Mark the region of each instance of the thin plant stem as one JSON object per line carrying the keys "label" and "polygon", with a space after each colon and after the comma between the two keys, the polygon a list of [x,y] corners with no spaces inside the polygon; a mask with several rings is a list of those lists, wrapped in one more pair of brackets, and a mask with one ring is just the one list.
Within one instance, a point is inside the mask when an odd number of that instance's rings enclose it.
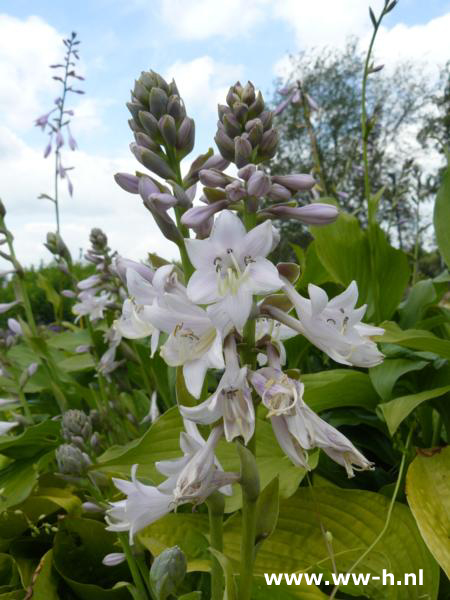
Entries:
{"label": "thin plant stem", "polygon": [[[408,435],[399,469],[396,483],[392,497],[388,509],[384,525],[381,531],[375,539],[370,545],[359,557],[346,573],[349,574],[353,572],[357,567],[375,547],[385,534],[389,527],[391,518],[395,503],[400,487],[401,481],[402,481],[407,457],[413,433],[413,427],[411,427]],[[331,600],[335,597],[340,585],[336,585],[333,590],[329,598]]]}
{"label": "thin plant stem", "polygon": [[32,421],[33,421],[33,417],[26,398],[25,394],[22,389],[19,389],[18,395],[20,403],[23,409],[25,416]]}
{"label": "thin plant stem", "polygon": [[255,555],[255,547],[256,519],[257,515],[256,510],[257,499],[249,499],[244,492],[243,495],[242,520],[241,555],[240,585],[239,588],[239,600],[250,600],[251,598],[253,579],[253,570]]}
{"label": "thin plant stem", "polygon": [[118,537],[120,541],[128,564],[131,572],[134,583],[141,599],[146,600],[149,598],[149,594],[148,594],[142,578],[141,573],[131,550],[126,534],[118,533]]}
{"label": "thin plant stem", "polygon": [[[215,492],[207,499],[206,503],[208,508],[209,520],[209,525],[210,547],[222,553],[223,551],[223,526],[224,504],[224,496],[219,492]],[[211,600],[223,600],[224,578],[222,568],[217,559],[212,556],[211,569]]]}
{"label": "thin plant stem", "polygon": [[[318,175],[320,183],[323,192],[327,197],[328,193],[328,188],[320,157],[319,149],[316,135],[310,117],[311,113],[308,102],[302,92],[302,104],[303,114],[309,138],[315,169]],[[300,81],[299,86],[300,88]]]}

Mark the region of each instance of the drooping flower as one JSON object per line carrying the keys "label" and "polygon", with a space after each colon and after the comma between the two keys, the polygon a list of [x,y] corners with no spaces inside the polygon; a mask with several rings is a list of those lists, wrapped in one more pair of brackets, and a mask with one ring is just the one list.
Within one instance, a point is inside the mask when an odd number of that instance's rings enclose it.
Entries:
{"label": "drooping flower", "polygon": [[247,367],[240,368],[234,337],[229,336],[224,346],[226,368],[214,394],[201,404],[193,407],[180,406],[180,411],[183,417],[197,423],[210,424],[222,418],[225,436],[228,442],[242,435],[246,445],[253,436],[255,425],[255,414],[250,387],[247,382]]}
{"label": "drooping flower", "polygon": [[224,363],[222,345],[222,336],[224,332],[219,330],[208,312],[192,303],[188,299],[172,293],[168,293],[164,295],[163,305],[155,304],[147,307],[146,316],[151,324],[157,329],[168,333],[169,337],[160,350],[161,356],[170,367],[183,366],[183,373],[188,391],[195,397],[199,399],[206,371],[210,368],[224,369]]}
{"label": "drooping flower", "polygon": [[180,445],[184,455],[179,459],[156,462],[156,469],[168,478],[157,487],[142,484],[137,478],[137,464],[132,467],[132,481],[113,479],[115,486],[126,495],[126,499],[111,503],[111,507],[107,512],[108,529],[112,531],[129,531],[131,544],[138,531],[168,513],[177,506],[188,502],[196,504],[203,502],[211,493],[219,489],[223,492],[230,493],[229,484],[237,480],[237,475],[225,473],[219,468],[214,454],[215,448],[223,432],[223,427],[216,427],[205,442],[196,429],[194,436],[184,432],[180,434]]}
{"label": "drooping flower", "polygon": [[215,221],[210,237],[204,240],[189,239],[185,240],[187,252],[192,263],[196,270],[190,279],[187,288],[187,294],[192,301],[199,304],[214,304],[217,309],[224,312],[238,329],[242,330],[250,314],[254,295],[265,294],[278,290],[282,284],[275,266],[266,258],[279,240],[269,220],[247,232],[241,220],[231,211],[223,210]]}
{"label": "drooping flower", "polygon": [[372,469],[372,464],[353,445],[345,436],[318,416],[303,400],[304,386],[301,382],[290,378],[280,370],[272,367],[265,367],[251,374],[250,379],[268,412],[276,438],[281,447],[295,465],[309,469],[307,451],[316,448],[321,448],[332,460],[345,467],[349,477],[354,477],[354,469],[363,470]]}
{"label": "drooping flower", "polygon": [[11,430],[19,425],[19,423],[14,421],[0,421],[0,435],[3,435],[7,433]]}
{"label": "drooping flower", "polygon": [[111,300],[109,293],[102,293],[98,296],[93,295],[90,290],[85,290],[78,295],[79,302],[74,305],[72,309],[77,316],[76,321],[77,321],[83,316],[89,316],[90,320],[93,321],[103,318],[104,312]]}
{"label": "drooping flower", "polygon": [[[280,356],[280,361],[283,366],[286,362],[286,352],[283,341],[296,336],[298,332],[274,319],[266,317],[260,317],[256,319],[255,336],[255,341],[258,342],[266,338],[270,343],[276,347]],[[267,357],[261,353],[258,356],[258,360],[261,365],[267,361]]]}
{"label": "drooping flower", "polygon": [[268,307],[267,312],[285,324],[301,333],[310,341],[338,363],[363,367],[372,367],[382,362],[383,357],[372,337],[384,334],[384,329],[362,323],[361,320],[366,310],[366,304],[355,310],[358,297],[357,283],[353,281],[344,292],[330,300],[324,290],[312,284],[308,285],[309,299],[305,298],[299,294],[291,284],[285,280],[284,291],[294,305],[298,320],[291,317],[274,307]]}

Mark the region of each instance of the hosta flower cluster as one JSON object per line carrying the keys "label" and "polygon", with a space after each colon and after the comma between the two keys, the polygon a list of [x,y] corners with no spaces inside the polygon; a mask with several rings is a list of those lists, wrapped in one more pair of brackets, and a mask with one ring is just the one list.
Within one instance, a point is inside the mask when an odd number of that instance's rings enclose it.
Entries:
{"label": "hosta flower cluster", "polygon": [[[366,307],[359,306],[356,282],[331,300],[322,288],[310,284],[306,298],[295,289],[299,268],[292,263],[273,264],[271,254],[281,239],[275,220],[291,218],[306,224],[326,225],[339,218],[336,206],[316,201],[315,178],[310,174],[272,176],[263,163],[274,155],[279,141],[272,114],[251,83],[231,86],[224,105],[218,106],[219,120],[215,138],[220,154],[207,153],[197,158],[183,176],[179,163],[193,149],[195,129],[174,82],[168,83],[155,72],[144,72],[136,82],[129,107],[132,117],[129,123],[136,139],[131,148],[138,161],[152,173],[116,174],[116,182],[128,192],[139,195],[167,239],[179,245],[181,265],[166,264],[155,269],[120,258],[115,263],[126,284],[128,296],[123,302],[122,315],[112,326],[118,336],[129,339],[150,338],[149,353],[158,353],[168,365],[181,370],[189,397],[193,400],[188,407],[180,399],[178,408],[187,430],[180,435],[181,458],[156,464],[157,470],[167,478],[156,487],[140,483],[135,464],[131,481],[115,480],[116,487],[125,495],[109,508],[109,528],[116,531],[130,531],[130,536],[183,503],[200,504],[217,491],[229,495],[231,483],[242,482],[242,473],[224,472],[215,454],[219,439],[244,445],[254,453],[258,416],[269,419],[279,445],[295,466],[310,470],[309,452],[320,448],[352,477],[355,470],[372,469],[372,464],[343,434],[322,419],[306,404],[301,374],[282,371],[286,356],[283,340],[301,335],[336,362],[361,367],[376,366],[383,358],[372,338],[384,331],[362,322]],[[75,309],[96,317],[101,309],[101,299],[86,291]],[[199,181],[203,186],[197,202],[196,187]]]}

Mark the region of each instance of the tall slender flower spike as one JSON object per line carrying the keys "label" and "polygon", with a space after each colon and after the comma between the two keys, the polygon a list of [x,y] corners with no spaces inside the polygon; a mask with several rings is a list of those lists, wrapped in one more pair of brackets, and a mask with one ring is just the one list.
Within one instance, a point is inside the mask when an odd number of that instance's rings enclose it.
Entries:
{"label": "tall slender flower spike", "polygon": [[183,373],[188,391],[195,397],[199,398],[206,373],[209,368],[224,369],[222,342],[223,336],[229,331],[217,328],[217,321],[212,319],[209,313],[200,307],[173,293],[164,295],[164,306],[154,304],[148,308],[146,315],[154,327],[169,334],[168,339],[159,351],[161,355],[169,366],[183,366]]}
{"label": "tall slender flower spike", "polygon": [[305,298],[299,294],[291,284],[285,280],[284,291],[294,305],[298,320],[291,317],[274,307],[267,307],[267,312],[277,319],[296,330],[338,363],[363,367],[372,367],[382,362],[384,357],[370,337],[383,335],[384,329],[362,323],[361,320],[366,310],[366,304],[355,310],[358,294],[357,284],[354,280],[344,292],[329,301],[326,292],[312,283],[308,287],[310,299]]}
{"label": "tall slender flower spike", "polygon": [[231,211],[223,210],[215,221],[210,237],[205,240],[186,239],[185,244],[191,262],[196,269],[189,281],[187,288],[188,297],[194,302],[200,304],[212,304],[227,315],[238,330],[242,330],[250,314],[254,295],[265,294],[278,290],[282,285],[278,272],[272,263],[265,258],[279,241],[269,220],[247,233],[242,221]]}
{"label": "tall slender flower spike", "polygon": [[304,386],[301,382],[291,379],[280,370],[272,367],[264,367],[250,376],[251,381],[267,409],[275,435],[280,445],[292,462],[298,466],[309,469],[307,450],[320,447],[332,460],[345,467],[349,477],[354,477],[354,469],[366,470],[372,468],[372,464],[361,454],[345,436],[318,416],[303,400]]}
{"label": "tall slender flower spike", "polygon": [[237,437],[242,437],[246,445],[253,436],[255,425],[255,414],[250,387],[247,382],[247,367],[240,368],[234,337],[229,335],[224,345],[225,361],[225,371],[214,394],[202,403],[194,407],[179,406],[182,416],[197,423],[210,424],[223,418],[224,431],[226,439],[229,443]]}

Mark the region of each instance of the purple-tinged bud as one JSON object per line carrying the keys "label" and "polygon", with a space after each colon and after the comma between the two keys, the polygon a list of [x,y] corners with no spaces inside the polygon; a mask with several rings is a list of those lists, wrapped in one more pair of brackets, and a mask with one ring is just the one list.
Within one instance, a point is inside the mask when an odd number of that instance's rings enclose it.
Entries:
{"label": "purple-tinged bud", "polygon": [[226,186],[225,190],[228,200],[232,202],[236,202],[246,197],[247,196],[247,192],[242,182],[236,180]]}
{"label": "purple-tinged bud", "polygon": [[67,124],[68,140],[68,144],[71,150],[74,151],[77,149],[77,143],[71,132],[69,125],[70,124]]}
{"label": "purple-tinged bud", "polygon": [[150,177],[146,176],[140,176],[138,183],[138,192],[141,196],[144,201],[153,193],[160,193],[160,190],[156,184]]}
{"label": "purple-tinged bud", "polygon": [[135,194],[139,193],[139,178],[134,175],[126,173],[116,173],[114,176],[116,183],[124,190],[130,193]]}
{"label": "purple-tinged bud", "polygon": [[133,153],[139,162],[159,176],[166,179],[175,179],[176,176],[172,169],[165,161],[165,160],[152,151],[136,145],[131,143],[130,148]]}
{"label": "purple-tinged bud", "polygon": [[271,187],[270,191],[268,195],[271,200],[279,201],[283,201],[290,200],[293,194],[287,188],[283,186],[278,183],[273,183]]}
{"label": "purple-tinged bud", "polygon": [[245,180],[243,181],[248,181],[252,175],[256,170],[256,166],[253,164],[249,164],[239,169],[237,173],[239,178]]}
{"label": "purple-tinged bud", "polygon": [[[226,97],[226,101],[229,107],[232,108],[234,104],[240,100],[239,96],[235,93],[234,87],[230,87]],[[220,107],[222,105],[219,105],[219,109]]]}
{"label": "purple-tinged bud", "polygon": [[104,512],[104,508],[99,505],[92,502],[83,502],[82,507],[83,511],[89,513],[102,513]]}
{"label": "purple-tinged bud", "polygon": [[168,146],[175,146],[177,139],[177,132],[176,127],[175,120],[171,115],[165,114],[159,121],[159,128],[162,136],[164,140]]}
{"label": "purple-tinged bud", "polygon": [[222,171],[226,169],[229,165],[231,163],[220,155],[214,154],[206,160],[202,168],[206,170],[207,169],[211,169],[213,168]]}
{"label": "purple-tinged bud", "polygon": [[263,98],[263,97],[260,91],[258,91],[258,93],[254,102],[249,106],[247,118],[250,119],[260,116],[260,115],[264,109],[265,104]]}
{"label": "purple-tinged bud", "polygon": [[140,103],[144,104],[144,105],[148,103],[149,99],[149,92],[143,84],[138,80],[136,80],[132,94]]}
{"label": "purple-tinged bud", "polygon": [[224,130],[218,129],[214,138],[217,146],[223,158],[229,161],[234,161],[235,152],[235,148],[233,140],[226,134]]}
{"label": "purple-tinged bud", "polygon": [[133,118],[137,121],[139,120],[138,117],[139,112],[145,110],[145,106],[140,103],[136,101],[132,102],[126,103],[126,105]]}
{"label": "purple-tinged bud", "polygon": [[264,132],[262,123],[258,120],[256,119],[254,120],[259,122],[255,123],[248,133],[248,139],[252,145],[253,149],[254,148],[261,142],[263,135]]}
{"label": "purple-tinged bud", "polygon": [[242,127],[236,117],[231,113],[226,113],[223,118],[223,124],[226,134],[232,138],[236,137],[242,133]]}
{"label": "purple-tinged bud", "polygon": [[292,92],[292,93],[282,100],[275,108],[273,112],[274,115],[277,116],[283,112],[288,106],[290,104],[295,92]]}
{"label": "purple-tinged bud", "polygon": [[201,183],[206,186],[213,187],[219,187],[223,188],[227,185],[232,182],[232,178],[227,176],[220,171],[213,169],[202,169],[199,173],[199,178]]}
{"label": "purple-tinged bud", "polygon": [[64,139],[62,135],[61,130],[58,130],[56,134],[55,143],[56,143],[56,147],[57,149],[61,148],[64,144]]}
{"label": "purple-tinged bud", "polygon": [[8,311],[19,303],[17,300],[12,302],[6,303],[0,303],[0,314],[2,314]]}
{"label": "purple-tinged bud", "polygon": [[276,218],[283,219],[293,219],[309,225],[326,225],[334,222],[338,216],[338,211],[336,207],[332,205],[319,203],[315,203],[309,205],[300,207],[282,206],[276,205],[270,207],[263,212]]}
{"label": "purple-tinged bud", "polygon": [[159,210],[150,197],[144,200],[144,205],[151,213],[157,225],[165,237],[178,245],[182,242],[182,237],[176,225],[169,215],[168,215],[166,210]]}
{"label": "purple-tinged bud", "polygon": [[105,555],[105,556],[102,561],[102,564],[109,567],[114,567],[123,563],[126,559],[126,557],[124,553],[112,553]]}
{"label": "purple-tinged bud", "polygon": [[211,204],[193,207],[186,211],[181,218],[181,222],[188,227],[195,229],[211,218],[216,213],[224,209],[228,206],[229,202],[228,200],[221,200]]}
{"label": "purple-tinged bud", "polygon": [[319,106],[318,105],[312,97],[308,94],[304,94],[305,99],[307,102],[310,110],[313,111],[317,111],[319,110]]}
{"label": "purple-tinged bud", "polygon": [[270,129],[263,134],[261,142],[259,146],[259,152],[261,156],[265,159],[272,158],[276,154],[279,138],[277,129]]}
{"label": "purple-tinged bud", "polygon": [[86,290],[91,289],[97,286],[102,282],[102,278],[100,275],[94,274],[78,282],[77,287],[80,290]]}
{"label": "purple-tinged bud", "polygon": [[70,290],[62,290],[61,293],[64,297],[72,299],[77,297],[77,295],[74,291]]}
{"label": "purple-tinged bud", "polygon": [[169,99],[167,105],[167,113],[174,118],[177,123],[181,122],[186,116],[186,110],[183,103],[181,99],[178,95],[172,95]]}
{"label": "purple-tinged bud", "polygon": [[373,65],[369,68],[368,73],[369,74],[375,73],[380,71],[384,68],[384,64],[379,64],[381,65],[373,66]]}
{"label": "purple-tinged bud", "polygon": [[172,195],[168,193],[163,193],[157,192],[159,193],[154,193],[149,196],[149,199],[158,211],[166,211],[176,205],[177,205],[177,199]]}
{"label": "purple-tinged bud", "polygon": [[144,279],[151,283],[153,279],[154,274],[154,270],[147,266],[141,263],[124,258],[125,257],[118,256],[115,260],[115,265],[116,271],[122,282],[126,285],[126,272],[128,268],[138,272]]}
{"label": "purple-tinged bud", "polygon": [[161,151],[160,145],[153,140],[150,136],[140,131],[138,131],[133,134],[138,145],[151,150],[157,153]]}
{"label": "purple-tinged bud", "polygon": [[280,184],[294,192],[301,191],[307,191],[314,187],[316,183],[315,179],[311,175],[307,174],[293,174],[291,175],[276,175],[272,177],[272,181]]}
{"label": "purple-tinged bud", "polygon": [[39,366],[37,362],[33,362],[28,365],[27,370],[28,376],[31,377],[35,374]]}
{"label": "purple-tinged bud", "polygon": [[272,126],[274,113],[271,111],[263,111],[259,116],[259,118],[263,125],[264,131],[265,131],[269,130]]}
{"label": "purple-tinged bud", "polygon": [[14,334],[18,335],[22,335],[23,333],[22,328],[20,324],[17,320],[13,318],[9,318],[7,321],[8,327]]}
{"label": "purple-tinged bud", "polygon": [[88,344],[83,344],[85,345],[80,345],[75,348],[75,353],[79,354],[83,354],[89,352],[90,348],[90,345]]}
{"label": "purple-tinged bud", "polygon": [[245,103],[238,101],[233,104],[233,113],[235,117],[240,123],[244,124],[247,119],[247,115],[249,110],[247,105]]}
{"label": "purple-tinged bud", "polygon": [[195,124],[194,120],[188,117],[185,117],[182,122],[178,130],[177,134],[176,145],[177,149],[181,150],[181,156],[183,157],[190,153],[194,147],[195,141]]}
{"label": "purple-tinged bud", "polygon": [[188,209],[192,206],[192,202],[195,196],[196,185],[192,186],[186,190],[181,186],[175,182],[171,182],[173,190],[173,196],[175,196],[178,205]]}
{"label": "purple-tinged bud", "polygon": [[249,163],[251,158],[252,152],[252,146],[250,142],[242,136],[235,138],[234,142],[235,150],[235,163],[239,169]]}
{"label": "purple-tinged bud", "polygon": [[138,115],[138,122],[140,122],[145,131],[150,135],[153,140],[159,141],[161,138],[158,121],[151,113],[141,110]]}
{"label": "purple-tinged bud", "polygon": [[52,150],[52,137],[51,135],[48,143],[44,151],[44,158],[47,158],[50,154]]}
{"label": "purple-tinged bud", "polygon": [[168,97],[165,91],[160,88],[153,87],[150,92],[148,96],[149,100],[149,105],[151,114],[158,120],[165,114],[166,114],[168,101]]}
{"label": "purple-tinged bud", "polygon": [[256,97],[255,92],[255,88],[253,84],[249,81],[248,81],[246,85],[244,87],[242,91],[241,97],[242,101],[248,105],[250,105],[254,102]]}
{"label": "purple-tinged bud", "polygon": [[262,171],[255,171],[251,176],[248,181],[247,186],[248,195],[252,196],[259,197],[258,198],[267,194],[271,188],[271,182],[269,177]]}

